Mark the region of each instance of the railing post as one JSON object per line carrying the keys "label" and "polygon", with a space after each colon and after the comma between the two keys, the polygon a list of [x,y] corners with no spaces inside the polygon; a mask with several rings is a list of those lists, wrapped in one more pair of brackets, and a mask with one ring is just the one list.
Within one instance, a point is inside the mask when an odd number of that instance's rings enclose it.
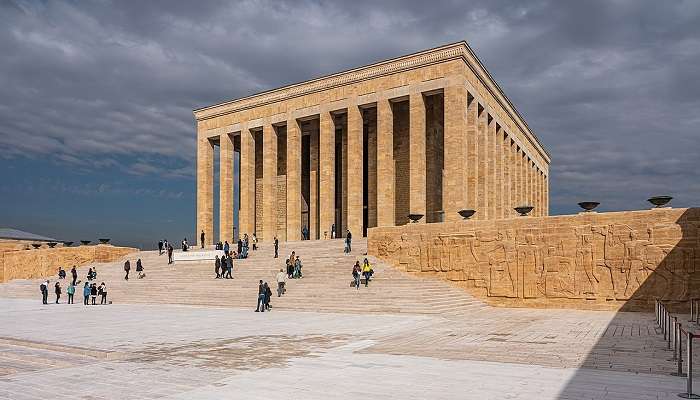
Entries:
{"label": "railing post", "polygon": [[690,318],[688,322],[692,322],[694,317],[694,299],[691,298],[690,301]]}
{"label": "railing post", "polygon": [[679,358],[677,358],[678,352],[678,337],[680,333],[679,331],[680,325],[681,324],[676,321],[676,317],[674,317],[674,321],[673,330],[674,334],[673,353],[673,357],[668,361],[675,361]]}
{"label": "railing post", "polygon": [[677,396],[682,398],[695,399],[700,399],[700,396],[693,393],[692,384],[692,342],[694,337],[693,333],[689,331],[687,334],[687,386],[686,393],[682,393]]}

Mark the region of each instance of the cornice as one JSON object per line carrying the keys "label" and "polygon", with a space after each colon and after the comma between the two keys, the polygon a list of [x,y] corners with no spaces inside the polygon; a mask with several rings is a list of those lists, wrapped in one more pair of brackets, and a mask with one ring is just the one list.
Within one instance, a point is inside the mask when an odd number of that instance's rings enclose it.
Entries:
{"label": "cornice", "polygon": [[372,64],[263,92],[249,96],[197,109],[193,111],[196,120],[200,121],[306,95],[342,86],[350,85],[363,81],[423,67],[456,59],[462,59],[492,95],[512,118],[531,143],[549,163],[549,155],[537,138],[531,131],[520,114],[488,72],[475,54],[465,41],[455,43]]}

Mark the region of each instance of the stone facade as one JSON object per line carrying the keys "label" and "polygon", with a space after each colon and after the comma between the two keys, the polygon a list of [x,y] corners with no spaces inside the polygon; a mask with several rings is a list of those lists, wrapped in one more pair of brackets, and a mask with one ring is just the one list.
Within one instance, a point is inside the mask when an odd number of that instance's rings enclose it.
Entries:
{"label": "stone facade", "polygon": [[[475,220],[491,220],[516,216],[513,207],[522,204],[533,204],[537,216],[548,215],[547,190],[550,158],[535,135],[465,42],[460,42],[195,110],[197,133],[197,236],[203,229],[209,242],[234,239],[233,209],[239,208],[238,235],[256,233],[261,241],[270,241],[275,236],[283,240],[298,240],[302,228],[308,228],[311,239],[329,238],[332,224],[341,237],[348,228],[354,235],[365,235],[368,227],[406,225],[409,213],[424,215],[420,223],[459,220],[458,210],[476,209]],[[213,200],[214,152],[217,145],[221,153],[220,220],[218,238],[213,233]],[[240,199],[233,199],[233,162],[240,158],[239,171]]]}
{"label": "stone facade", "polygon": [[0,252],[0,282],[5,282],[14,279],[32,279],[56,275],[59,267],[63,267],[68,273],[72,266],[80,266],[92,263],[104,263],[118,260],[126,255],[140,251],[134,248],[105,245],[96,245],[92,246],[65,247],[49,249],[24,250]]}
{"label": "stone facade", "polygon": [[495,305],[538,307],[569,307],[591,309],[652,309],[655,298],[673,302],[683,302],[700,292],[700,208],[669,209],[600,213],[581,213],[577,215],[545,217],[521,217],[499,220],[471,220],[427,225],[411,224],[400,227],[382,227],[369,229],[368,252],[406,271],[422,276],[431,276],[450,281]]}

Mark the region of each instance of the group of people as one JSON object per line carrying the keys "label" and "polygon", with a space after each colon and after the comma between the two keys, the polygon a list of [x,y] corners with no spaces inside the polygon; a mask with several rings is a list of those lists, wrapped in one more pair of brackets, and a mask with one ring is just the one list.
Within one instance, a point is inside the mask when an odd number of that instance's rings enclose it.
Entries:
{"label": "group of people", "polygon": [[[138,279],[142,279],[146,276],[144,272],[144,270],[141,259],[139,258],[136,263],[136,270]],[[129,275],[131,268],[131,264],[129,260],[127,259],[124,264],[124,267],[125,275],[124,279],[128,281],[129,279]]]}
{"label": "group of people", "polygon": [[168,264],[172,264],[173,260],[173,250],[172,244],[168,243],[167,239],[162,239],[164,240],[159,240],[158,245],[159,255],[161,255],[165,252],[168,256]]}
{"label": "group of people", "polygon": [[216,254],[215,263],[215,269],[216,279],[233,279],[232,275],[233,267],[233,253],[225,250],[225,254],[220,258]]}
{"label": "group of people", "polygon": [[355,265],[353,266],[352,275],[354,279],[354,283],[355,287],[359,290],[360,284],[363,276],[365,280],[365,287],[367,287],[370,280],[374,273],[374,271],[367,258],[365,258],[362,265],[360,265],[359,261],[356,261]]}
{"label": "group of people", "polygon": [[[83,289],[84,305],[89,305],[90,298],[92,298],[92,305],[96,305],[96,299],[99,294],[101,298],[100,304],[107,304],[107,288],[105,282],[102,282],[99,286],[95,283],[85,282]],[[48,297],[50,284],[50,280],[40,283],[40,291],[42,295],[42,304],[48,304]],[[68,285],[66,289],[66,293],[68,297],[67,304],[74,304],[74,296],[76,288],[76,283],[74,279]],[[55,304],[60,304],[60,298],[63,292],[60,282],[57,281],[54,285],[55,300]]]}
{"label": "group of people", "polygon": [[302,278],[302,263],[299,257],[293,250],[289,258],[287,258],[285,262],[287,270],[287,277],[290,279],[298,279]]}

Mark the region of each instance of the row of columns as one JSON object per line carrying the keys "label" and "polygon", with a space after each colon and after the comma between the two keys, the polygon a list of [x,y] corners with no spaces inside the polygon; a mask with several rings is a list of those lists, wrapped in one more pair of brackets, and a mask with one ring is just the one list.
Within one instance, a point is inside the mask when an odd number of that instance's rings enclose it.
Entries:
{"label": "row of columns", "polygon": [[[443,87],[444,102],[442,200],[445,222],[461,219],[457,211],[470,208],[477,210],[476,219],[508,218],[516,215],[513,207],[523,204],[534,205],[534,216],[548,215],[548,178],[537,166],[504,128],[462,85]],[[262,232],[257,232],[259,238],[269,241],[277,234],[277,171],[278,149],[277,128],[267,119],[253,125],[240,124],[240,195],[239,234],[255,232],[256,207],[255,132],[262,128],[263,169],[262,190]],[[394,120],[391,102],[395,100],[379,94],[376,100],[376,184],[376,222],[378,226],[395,226],[395,203]],[[315,182],[318,173],[318,193],[312,184],[309,214],[318,219],[321,232],[335,223],[335,171],[336,121],[331,110],[326,108],[319,111],[318,159],[311,162],[311,181]],[[356,99],[349,99],[346,113],[347,135],[347,157],[344,178],[347,185],[346,226],[355,236],[363,233],[363,121],[362,110]],[[426,110],[424,93],[412,87],[408,94],[409,108],[409,207],[410,213],[426,215]],[[286,240],[301,239],[302,135],[299,117],[290,112],[286,120]],[[198,192],[197,201],[197,232],[204,230],[207,238],[212,238],[213,142],[203,137],[198,143],[197,172]],[[221,149],[220,240],[233,240],[233,162],[233,136],[224,133],[219,139]]]}

